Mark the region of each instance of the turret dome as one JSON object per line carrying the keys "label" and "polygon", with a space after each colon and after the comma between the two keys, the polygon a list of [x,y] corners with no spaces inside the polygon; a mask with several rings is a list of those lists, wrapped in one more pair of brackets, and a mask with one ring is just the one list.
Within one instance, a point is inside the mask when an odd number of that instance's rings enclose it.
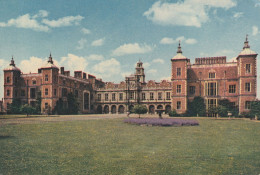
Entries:
{"label": "turret dome", "polygon": [[12,56],[11,62],[8,67],[5,68],[4,71],[22,71],[17,67],[16,66],[13,58]]}

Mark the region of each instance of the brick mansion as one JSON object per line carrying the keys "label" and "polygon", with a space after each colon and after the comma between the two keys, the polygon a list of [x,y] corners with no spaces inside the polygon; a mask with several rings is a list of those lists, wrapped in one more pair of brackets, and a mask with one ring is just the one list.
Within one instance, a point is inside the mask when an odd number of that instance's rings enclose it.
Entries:
{"label": "brick mansion", "polygon": [[251,50],[249,44],[248,39],[246,38],[243,49],[238,55],[235,62],[227,62],[226,56],[201,58],[196,58],[194,65],[182,53],[182,49],[179,42],[177,53],[171,60],[171,81],[164,80],[157,82],[150,80],[146,81],[144,67],[141,61],[137,62],[134,74],[127,77],[120,83],[105,82],[97,78],[93,75],[80,71],[74,71],[73,75],[62,67],[59,68],[54,65],[51,54],[43,67],[39,68],[37,73],[23,74],[12,58],[9,66],[4,69],[4,94],[3,107],[4,111],[8,111],[14,99],[20,99],[22,104],[29,104],[34,107],[37,101],[37,97],[41,96],[41,113],[53,111],[58,100],[61,99],[66,103],[68,93],[73,93],[79,106],[79,113],[125,113],[133,108],[134,104],[141,104],[145,105],[150,113],[154,113],[158,109],[165,110],[166,113],[173,109],[181,114],[187,111],[188,101],[192,101],[194,97],[199,96],[203,97],[207,108],[218,105],[218,101],[222,99],[228,99],[234,106],[238,106],[239,113],[248,112],[250,108],[250,102],[256,100],[256,61],[257,53]]}

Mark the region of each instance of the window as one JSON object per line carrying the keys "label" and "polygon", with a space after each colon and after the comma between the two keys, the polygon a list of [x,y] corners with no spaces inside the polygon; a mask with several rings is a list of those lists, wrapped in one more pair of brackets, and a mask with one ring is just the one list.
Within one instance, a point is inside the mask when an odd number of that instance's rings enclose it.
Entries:
{"label": "window", "polygon": [[10,90],[7,90],[7,96],[10,96]]}
{"label": "window", "polygon": [[245,83],[245,90],[246,92],[250,92],[250,83]]}
{"label": "window", "polygon": [[7,110],[10,110],[10,103],[7,103]]}
{"label": "window", "polygon": [[177,85],[177,91],[175,92],[180,93],[181,93],[181,85]]}
{"label": "window", "polygon": [[75,97],[78,98],[78,90],[75,90]]}
{"label": "window", "polygon": [[63,83],[63,85],[66,85],[66,80],[64,78]]}
{"label": "window", "polygon": [[10,77],[7,77],[6,82],[6,83],[10,83]]}
{"label": "window", "polygon": [[31,101],[30,104],[30,106],[35,107],[36,106],[36,102],[35,101]]}
{"label": "window", "polygon": [[146,100],[146,94],[144,93],[142,93],[142,100]]}
{"label": "window", "polygon": [[54,89],[54,96],[58,95],[57,94],[57,89]]}
{"label": "window", "polygon": [[209,73],[209,78],[215,78],[215,73]]}
{"label": "window", "polygon": [[251,64],[246,64],[246,73],[251,73]]}
{"label": "window", "polygon": [[134,92],[130,92],[130,98],[131,100],[134,99]]}
{"label": "window", "polygon": [[16,77],[14,79],[16,84],[17,82],[18,84],[18,78]]}
{"label": "window", "polygon": [[116,94],[114,93],[112,93],[112,101],[115,101],[116,99]]}
{"label": "window", "polygon": [[158,92],[158,100],[162,100],[162,92]]}
{"label": "window", "polygon": [[[36,96],[36,89],[34,88],[30,88],[30,98],[35,98]],[[46,89],[45,88],[45,93],[46,93]],[[48,91],[47,93],[48,96]],[[47,90],[48,90],[48,89],[47,88]],[[45,94],[45,95],[46,95],[46,94]]]}
{"label": "window", "polygon": [[45,103],[45,109],[48,109],[48,103]]}
{"label": "window", "polygon": [[236,85],[229,85],[229,93],[236,93]]}
{"label": "window", "polygon": [[108,101],[108,94],[106,92],[105,97],[105,101]]}
{"label": "window", "polygon": [[32,80],[32,84],[35,85],[36,85],[37,81],[36,83],[36,80]]}
{"label": "window", "polygon": [[217,95],[217,91],[216,87],[217,87],[215,82],[210,82],[212,83],[206,83],[206,92],[207,96],[216,96]]}
{"label": "window", "polygon": [[23,88],[21,91],[21,96],[25,96],[25,90]]}
{"label": "window", "polygon": [[177,76],[181,76],[181,68],[177,68]]}
{"label": "window", "polygon": [[230,106],[232,107],[233,110],[236,106],[236,103],[234,102],[230,102]]}
{"label": "window", "polygon": [[16,90],[14,92],[16,98],[18,95],[18,91]]}
{"label": "window", "polygon": [[48,95],[48,88],[45,88],[45,95]]}
{"label": "window", "polygon": [[208,99],[208,109],[214,107],[216,107],[216,101],[217,103],[216,99]]}
{"label": "window", "polygon": [[45,75],[45,81],[48,81],[48,75]]}
{"label": "window", "polygon": [[67,89],[66,88],[62,88],[62,97],[66,97],[67,95]]}
{"label": "window", "polygon": [[89,110],[90,105],[89,104],[89,97],[90,97],[89,93],[84,93],[84,108],[85,110]]}
{"label": "window", "polygon": [[123,99],[123,93],[119,93],[119,100],[122,101]]}
{"label": "window", "polygon": [[154,100],[154,93],[150,93],[150,100]]}
{"label": "window", "polygon": [[57,83],[57,76],[54,76],[53,82],[56,83]]}
{"label": "window", "polygon": [[170,92],[166,92],[166,99],[169,100],[170,100]]}
{"label": "window", "polygon": [[251,109],[251,102],[250,101],[246,101],[245,104],[245,109]]}
{"label": "window", "polygon": [[190,95],[194,95],[195,93],[195,86],[191,86],[189,87]]}
{"label": "window", "polygon": [[101,94],[98,94],[97,97],[97,101],[101,101]]}
{"label": "window", "polygon": [[181,101],[177,101],[177,109],[181,109]]}

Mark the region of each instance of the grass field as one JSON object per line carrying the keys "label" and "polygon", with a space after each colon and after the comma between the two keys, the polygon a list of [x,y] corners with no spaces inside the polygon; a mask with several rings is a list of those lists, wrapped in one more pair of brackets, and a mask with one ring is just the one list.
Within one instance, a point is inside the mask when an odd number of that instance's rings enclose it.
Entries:
{"label": "grass field", "polygon": [[38,124],[32,124],[10,125],[0,126],[0,174],[92,174],[202,174],[245,174],[256,175],[260,174],[260,123],[247,120],[227,120],[199,119],[200,125],[187,127],[160,127],[140,126],[123,123],[123,119],[104,119],[100,120],[77,121],[63,122],[57,122]]}

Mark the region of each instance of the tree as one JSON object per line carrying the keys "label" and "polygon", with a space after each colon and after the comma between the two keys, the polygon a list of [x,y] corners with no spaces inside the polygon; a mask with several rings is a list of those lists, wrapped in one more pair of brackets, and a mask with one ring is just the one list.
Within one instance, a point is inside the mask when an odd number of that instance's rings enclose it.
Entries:
{"label": "tree", "polygon": [[36,112],[37,114],[41,114],[41,93],[39,90],[36,100],[37,100],[36,103],[36,108],[35,106]]}
{"label": "tree", "polygon": [[231,112],[233,116],[238,116],[238,110],[237,106],[233,106],[231,102],[227,99],[221,99],[223,100],[219,100],[218,103],[218,111],[217,111],[220,117],[227,117],[229,111],[230,112]]}
{"label": "tree", "polygon": [[8,111],[8,113],[15,114],[20,114],[21,112],[20,107],[21,109],[21,100],[19,99],[14,99],[11,104],[10,107],[10,111]]}
{"label": "tree", "polygon": [[251,107],[250,114],[251,118],[256,116],[259,120],[260,114],[260,101],[258,100],[254,101],[251,102]]}
{"label": "tree", "polygon": [[146,106],[144,105],[136,104],[138,105],[136,105],[133,107],[132,112],[136,114],[139,114],[139,119],[141,114],[146,114],[147,112],[148,111]]}
{"label": "tree", "polygon": [[67,113],[70,114],[77,114],[79,109],[79,107],[76,99],[74,95],[72,95],[74,94],[70,92],[67,97],[68,107]]}
{"label": "tree", "polygon": [[66,109],[64,109],[63,104],[64,103],[62,99],[63,98],[59,98],[59,99],[56,103],[56,105],[54,109],[54,111],[55,113],[60,115],[61,114],[65,114],[66,113]]}
{"label": "tree", "polygon": [[[56,105],[54,109],[54,112],[58,114],[78,114],[79,106],[75,97],[72,93],[69,93],[67,96],[67,102],[62,100],[62,98],[58,98],[60,99],[56,102]],[[65,107],[66,105],[67,107],[67,108]]]}
{"label": "tree", "polygon": [[204,99],[201,97],[199,96],[195,96],[197,97],[194,97],[193,101],[189,102],[188,103],[188,112],[187,110],[188,115],[193,116],[197,116],[197,115],[201,116],[205,116],[206,112],[206,106],[204,102]]}
{"label": "tree", "polygon": [[179,115],[174,108],[173,110],[172,110],[168,113],[170,117],[178,117]]}
{"label": "tree", "polygon": [[21,108],[21,112],[27,115],[28,116],[30,114],[34,114],[36,111],[36,109],[31,106],[27,104],[23,105]]}
{"label": "tree", "polygon": [[219,112],[219,107],[216,106],[212,106],[208,108],[208,115],[212,117],[218,116],[217,115]]}

